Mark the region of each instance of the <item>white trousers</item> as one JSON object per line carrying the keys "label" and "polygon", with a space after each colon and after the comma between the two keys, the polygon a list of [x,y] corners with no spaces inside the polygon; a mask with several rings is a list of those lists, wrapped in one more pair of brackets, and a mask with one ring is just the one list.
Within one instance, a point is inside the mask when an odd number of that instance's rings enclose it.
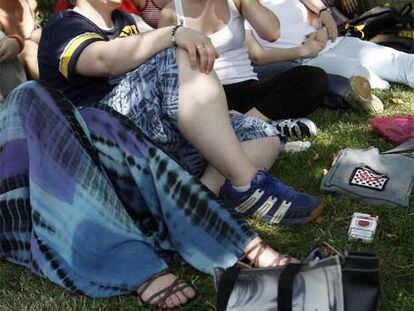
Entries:
{"label": "white trousers", "polygon": [[315,58],[305,60],[303,64],[319,67],[325,70],[327,73],[340,75],[348,78],[355,75],[363,76],[369,80],[373,88],[387,89],[390,85],[387,81],[402,83],[414,88],[414,55],[402,52],[391,48],[378,45],[368,41],[363,41],[359,39],[351,37],[339,37],[340,42],[332,48],[322,53]]}

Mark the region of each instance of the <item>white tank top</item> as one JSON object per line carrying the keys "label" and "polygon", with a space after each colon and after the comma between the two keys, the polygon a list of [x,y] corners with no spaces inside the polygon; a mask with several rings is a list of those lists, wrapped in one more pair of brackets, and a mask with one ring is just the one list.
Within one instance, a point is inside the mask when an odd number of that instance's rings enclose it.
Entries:
{"label": "white tank top", "polygon": [[[214,69],[223,85],[236,83],[252,79],[257,80],[257,76],[254,72],[248,55],[248,51],[244,41],[245,41],[244,17],[240,15],[233,1],[234,0],[227,0],[228,7],[230,12],[230,16],[228,24],[223,28],[209,36],[212,42],[212,43],[219,55],[214,64]],[[184,26],[186,26],[183,7],[182,0],[174,0],[174,3],[178,22]]]}

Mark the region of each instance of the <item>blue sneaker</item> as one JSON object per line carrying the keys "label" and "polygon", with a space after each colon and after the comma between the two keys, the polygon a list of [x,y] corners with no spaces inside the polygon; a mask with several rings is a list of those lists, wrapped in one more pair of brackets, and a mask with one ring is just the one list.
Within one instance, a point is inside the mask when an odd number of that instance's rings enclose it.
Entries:
{"label": "blue sneaker", "polygon": [[268,170],[259,170],[251,182],[251,188],[244,192],[240,192],[234,189],[230,182],[227,179],[220,191],[220,197],[223,198],[230,208],[233,208],[240,213],[246,216],[260,217],[262,219],[271,224],[281,224],[285,225],[294,224],[304,224],[318,217],[322,211],[322,202],[319,197],[297,192],[269,174]]}

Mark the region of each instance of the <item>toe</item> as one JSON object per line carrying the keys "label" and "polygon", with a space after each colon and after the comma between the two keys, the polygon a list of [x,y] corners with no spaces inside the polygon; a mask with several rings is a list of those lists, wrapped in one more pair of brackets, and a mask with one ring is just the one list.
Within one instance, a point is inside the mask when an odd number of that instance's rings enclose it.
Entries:
{"label": "toe", "polygon": [[167,298],[165,302],[166,306],[169,308],[173,308],[175,305],[173,300],[171,296]]}
{"label": "toe", "polygon": [[196,295],[196,294],[195,290],[190,287],[185,288],[183,291],[182,291],[187,298],[190,299],[194,298]]}
{"label": "toe", "polygon": [[176,295],[179,299],[181,305],[182,305],[188,302],[188,300],[184,293],[181,291],[179,292],[177,292]]}

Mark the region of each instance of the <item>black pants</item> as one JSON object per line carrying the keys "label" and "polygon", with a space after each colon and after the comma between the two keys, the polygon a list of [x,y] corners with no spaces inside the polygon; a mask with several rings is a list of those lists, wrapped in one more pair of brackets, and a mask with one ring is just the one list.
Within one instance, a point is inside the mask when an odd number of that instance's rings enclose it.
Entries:
{"label": "black pants", "polygon": [[305,117],[322,105],[322,100],[328,88],[328,79],[326,74],[322,69],[309,66],[301,66],[289,70],[282,74],[265,81],[250,80],[224,86],[224,90],[226,94],[229,110],[234,110],[245,113],[254,108],[258,109],[261,113],[273,120],[291,118]]}

